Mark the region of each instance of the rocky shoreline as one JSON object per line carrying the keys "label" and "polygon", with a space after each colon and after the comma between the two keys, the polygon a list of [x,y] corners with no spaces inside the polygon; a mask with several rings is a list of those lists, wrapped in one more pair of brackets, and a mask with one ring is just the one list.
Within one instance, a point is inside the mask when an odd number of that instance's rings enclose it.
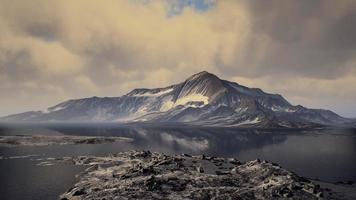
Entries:
{"label": "rocky shoreline", "polygon": [[0,136],[0,146],[8,147],[25,146],[40,146],[57,145],[80,144],[98,144],[118,142],[131,142],[132,140],[131,138],[119,137],[112,137],[104,136],[106,137],[96,136],[84,136],[64,135],[16,135],[12,136]]}
{"label": "rocky shoreline", "polygon": [[88,156],[72,157],[67,157],[54,161],[89,166],[80,176],[80,180],[70,189],[59,197],[63,200],[96,199],[338,199],[330,189],[323,188],[318,184],[297,175],[282,168],[276,164],[265,161],[257,160],[246,162],[241,162],[232,158],[222,158],[203,156],[193,156],[185,154],[181,155],[166,155],[162,153],[152,153],[148,151],[131,151],[115,154],[105,157]]}

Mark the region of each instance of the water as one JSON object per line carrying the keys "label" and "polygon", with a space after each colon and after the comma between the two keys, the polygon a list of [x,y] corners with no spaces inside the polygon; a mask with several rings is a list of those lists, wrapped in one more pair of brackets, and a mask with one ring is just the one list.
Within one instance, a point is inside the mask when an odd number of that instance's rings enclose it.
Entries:
{"label": "water", "polygon": [[66,126],[52,125],[12,127],[1,126],[0,135],[46,134],[53,135],[63,134],[74,135],[93,135],[120,136],[133,138],[133,142],[127,143],[65,145],[60,146],[0,148],[0,156],[6,157],[27,155],[27,157],[0,160],[0,193],[1,199],[57,199],[58,195],[67,190],[77,181],[75,177],[85,167],[68,165],[42,166],[36,166],[36,159],[42,158],[85,155],[105,155],[117,152],[138,149],[164,152],[168,154],[177,154],[186,153],[195,155],[202,154],[215,156],[234,157],[246,161],[258,158],[277,163],[287,169],[305,177],[333,182],[340,181],[356,181],[356,130],[316,130],[312,131],[292,130],[251,130],[207,128],[177,128],[171,127],[161,128],[149,127],[141,128],[137,127],[131,128],[107,124],[105,125],[74,125]]}

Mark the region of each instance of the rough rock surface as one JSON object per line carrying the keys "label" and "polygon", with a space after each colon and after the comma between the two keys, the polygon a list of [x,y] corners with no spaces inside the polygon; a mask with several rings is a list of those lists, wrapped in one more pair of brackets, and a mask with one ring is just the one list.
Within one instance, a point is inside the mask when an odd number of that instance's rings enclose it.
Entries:
{"label": "rough rock surface", "polygon": [[181,155],[171,156],[160,153],[152,153],[148,151],[132,151],[116,154],[105,157],[95,157],[87,156],[71,158],[63,158],[63,162],[71,162],[77,165],[89,165],[88,169],[81,174],[80,181],[72,188],[65,193],[61,195],[61,199],[162,199],[322,199],[324,195],[324,190],[318,185],[310,181],[284,169],[275,164],[264,161],[256,160],[244,163],[234,159],[216,158],[216,157]]}

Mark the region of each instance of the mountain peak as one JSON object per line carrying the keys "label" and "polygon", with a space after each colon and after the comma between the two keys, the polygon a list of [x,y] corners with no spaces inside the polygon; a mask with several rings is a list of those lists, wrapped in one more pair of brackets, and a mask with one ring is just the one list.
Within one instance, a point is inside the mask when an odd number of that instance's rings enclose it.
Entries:
{"label": "mountain peak", "polygon": [[213,74],[206,71],[202,71],[200,72],[195,74],[191,76],[186,80],[188,81],[192,80],[205,79],[218,79],[220,80],[217,76]]}
{"label": "mountain peak", "polygon": [[18,121],[31,122],[54,121],[72,121],[84,122],[88,121],[99,122],[109,121],[114,122],[153,122],[191,123],[197,125],[206,125],[248,127],[302,127],[318,125],[340,125],[353,123],[351,120],[343,118],[330,111],[315,109],[311,109],[290,105],[281,95],[268,94],[259,89],[253,89],[228,81],[220,79],[215,75],[206,71],[203,71],[193,75],[184,81],[178,84],[162,88],[148,89],[136,89],[126,95],[121,97],[89,98],[66,101],[43,111],[34,111],[8,116],[0,119],[0,121]]}
{"label": "mountain peak", "polygon": [[181,98],[186,96],[197,95],[201,95],[205,97],[209,97],[210,99],[211,100],[222,92],[226,90],[223,85],[222,82],[217,76],[206,71],[202,71],[189,77],[184,83],[182,86],[181,90],[178,95],[177,98]]}
{"label": "mountain peak", "polygon": [[[197,75],[201,75],[212,74],[210,73],[209,72],[204,70],[205,71],[202,71],[198,73],[194,74]],[[193,74],[193,76],[194,76],[194,75]]]}

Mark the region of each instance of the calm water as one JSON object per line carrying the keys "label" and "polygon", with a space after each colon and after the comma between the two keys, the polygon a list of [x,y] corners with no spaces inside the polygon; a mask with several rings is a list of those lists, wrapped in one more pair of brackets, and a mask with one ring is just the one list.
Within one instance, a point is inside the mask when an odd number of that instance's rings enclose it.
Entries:
{"label": "calm water", "polygon": [[69,145],[60,146],[0,148],[0,156],[4,157],[23,156],[27,157],[0,160],[0,199],[57,199],[59,195],[72,186],[76,181],[75,175],[84,169],[80,166],[60,165],[42,167],[36,165],[36,159],[42,158],[84,155],[101,155],[134,149],[142,149],[163,152],[170,154],[186,153],[191,154],[203,154],[216,156],[235,157],[241,160],[263,159],[278,163],[285,168],[305,177],[316,178],[327,181],[356,181],[356,130],[320,130],[316,131],[286,130],[254,130],[181,128],[128,128],[111,125],[85,125],[57,126],[53,126],[0,127],[0,135],[46,134],[53,135],[61,134],[76,135],[104,135],[129,137],[135,139],[130,143],[125,143]]}

